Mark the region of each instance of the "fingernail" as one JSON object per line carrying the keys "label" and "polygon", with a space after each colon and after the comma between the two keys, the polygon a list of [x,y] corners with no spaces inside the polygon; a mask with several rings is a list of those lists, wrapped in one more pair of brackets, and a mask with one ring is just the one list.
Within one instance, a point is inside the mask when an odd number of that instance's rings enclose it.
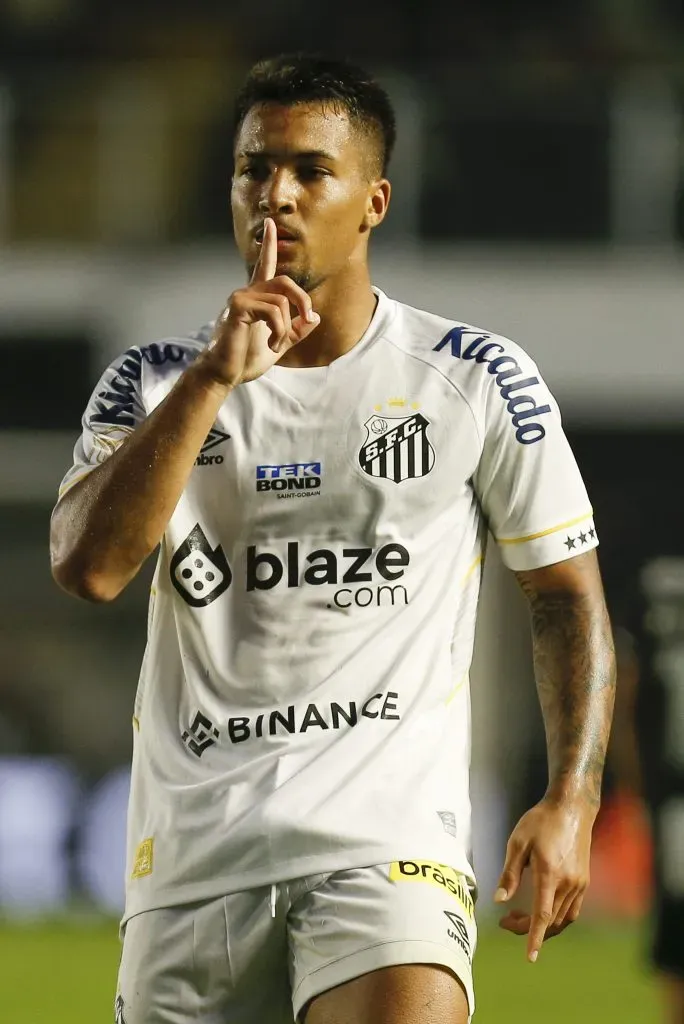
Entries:
{"label": "fingernail", "polygon": [[538,951],[535,950],[530,954],[529,959],[531,963],[535,963],[537,961],[538,955]]}
{"label": "fingernail", "polygon": [[310,310],[307,316],[307,321],[310,323],[314,323],[318,322],[320,318],[318,314],[314,310]]}
{"label": "fingernail", "polygon": [[508,893],[505,888],[500,887],[496,891],[494,895],[494,901],[498,903],[505,902],[508,898]]}

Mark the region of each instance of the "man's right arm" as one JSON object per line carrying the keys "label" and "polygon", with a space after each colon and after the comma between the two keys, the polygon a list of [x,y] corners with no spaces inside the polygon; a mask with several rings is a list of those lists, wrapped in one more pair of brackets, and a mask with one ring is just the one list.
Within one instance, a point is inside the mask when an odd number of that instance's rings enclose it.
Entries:
{"label": "man's right arm", "polygon": [[59,585],[69,593],[96,602],[111,601],[124,589],[159,543],[186,484],[196,458],[221,406],[231,389],[214,378],[199,358],[182,375],[169,395],[108,459],[71,488],[56,505],[51,522],[51,560],[53,576]]}
{"label": "man's right arm", "polygon": [[266,219],[261,253],[249,286],[234,292],[216,325],[212,341],[178,380],[172,391],[104,463],[96,467],[62,496],[53,513],[51,524],[51,562],[54,579],[66,592],[96,602],[111,601],[121,592],[158,545],[184,489],[196,458],[224,400],[236,386],[261,376],[293,346],[308,336],[320,322],[307,293],[287,277],[275,277],[277,258],[277,236],[274,221]]}

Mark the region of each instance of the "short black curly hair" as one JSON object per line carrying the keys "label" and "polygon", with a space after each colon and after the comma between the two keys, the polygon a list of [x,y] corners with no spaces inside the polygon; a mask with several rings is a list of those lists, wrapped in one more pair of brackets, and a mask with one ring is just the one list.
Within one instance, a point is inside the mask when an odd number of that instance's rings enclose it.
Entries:
{"label": "short black curly hair", "polygon": [[371,75],[359,67],[345,60],[330,59],[316,54],[290,53],[259,61],[251,69],[236,98],[233,123],[235,139],[248,112],[256,105],[268,103],[291,106],[301,103],[318,102],[331,105],[335,109],[343,112],[377,144],[379,170],[382,175],[386,173],[396,138],[396,120],[391,100],[386,92]]}

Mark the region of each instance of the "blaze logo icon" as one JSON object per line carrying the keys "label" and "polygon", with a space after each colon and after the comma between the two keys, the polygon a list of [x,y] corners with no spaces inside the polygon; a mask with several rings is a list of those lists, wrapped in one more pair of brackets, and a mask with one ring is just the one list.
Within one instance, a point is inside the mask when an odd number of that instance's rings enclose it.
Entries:
{"label": "blaze logo icon", "polygon": [[232,581],[232,572],[222,548],[212,549],[201,527],[198,523],[176,551],[170,563],[170,573],[172,584],[184,600],[193,607],[203,607],[211,603],[227,590]]}
{"label": "blaze logo icon", "polygon": [[363,471],[372,477],[388,479],[400,484],[403,480],[425,476],[434,467],[435,453],[426,433],[430,422],[420,413],[415,412],[409,416],[399,417],[387,417],[374,414],[365,423],[367,437],[359,452],[359,463]]}

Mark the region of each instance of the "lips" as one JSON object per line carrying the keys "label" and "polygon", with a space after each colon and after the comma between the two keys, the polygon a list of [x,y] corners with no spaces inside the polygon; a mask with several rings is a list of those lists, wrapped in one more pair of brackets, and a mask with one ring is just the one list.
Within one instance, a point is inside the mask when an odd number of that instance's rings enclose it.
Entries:
{"label": "lips", "polygon": [[[277,225],[277,241],[292,241],[299,240],[300,236],[298,233],[283,226]],[[259,243],[263,242],[264,228],[263,223],[254,233],[255,240]]]}

